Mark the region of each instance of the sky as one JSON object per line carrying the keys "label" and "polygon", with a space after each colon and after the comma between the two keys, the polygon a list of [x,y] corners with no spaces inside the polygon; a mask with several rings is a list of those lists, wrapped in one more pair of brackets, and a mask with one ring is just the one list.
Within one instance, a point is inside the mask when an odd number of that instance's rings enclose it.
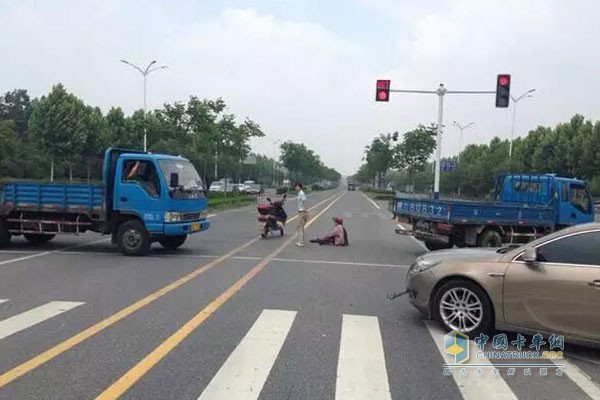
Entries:
{"label": "sky", "polygon": [[[288,140],[304,143],[318,153],[324,162],[346,175],[354,173],[360,165],[365,146],[380,133],[409,131],[419,125],[437,121],[438,96],[392,93],[389,103],[375,102],[375,79],[391,79],[393,89],[435,90],[441,82],[450,90],[494,90],[497,73],[511,73],[514,96],[535,88],[534,96],[518,102],[514,136],[523,135],[540,125],[551,126],[568,120],[577,112],[592,120],[600,119],[600,53],[597,49],[600,36],[600,2],[585,0],[418,0],[253,0],[90,1],[86,0],[0,0],[0,92],[24,87],[33,96],[41,96],[59,81],[88,104],[107,110],[120,105],[128,114],[143,106],[143,87],[140,73],[118,61],[123,58],[140,65],[156,60],[158,65],[169,66],[148,76],[148,108],[157,108],[166,102],[185,101],[192,95],[207,98],[223,97],[230,111],[242,119],[248,117],[259,123],[267,137],[252,142],[253,150],[274,157],[279,143]],[[474,123],[472,128],[464,131],[463,145],[488,142],[495,136],[510,138],[513,109],[495,109],[494,95],[447,95],[444,99],[444,132],[441,152],[445,156],[459,153],[459,131],[451,122]]]}

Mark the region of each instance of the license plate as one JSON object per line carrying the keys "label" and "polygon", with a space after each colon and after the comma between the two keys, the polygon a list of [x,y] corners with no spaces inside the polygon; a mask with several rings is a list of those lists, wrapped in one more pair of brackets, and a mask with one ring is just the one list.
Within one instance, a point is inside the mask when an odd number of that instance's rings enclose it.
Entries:
{"label": "license plate", "polygon": [[194,232],[199,231],[200,229],[200,223],[198,222],[194,223],[192,223],[191,226],[191,231]]}

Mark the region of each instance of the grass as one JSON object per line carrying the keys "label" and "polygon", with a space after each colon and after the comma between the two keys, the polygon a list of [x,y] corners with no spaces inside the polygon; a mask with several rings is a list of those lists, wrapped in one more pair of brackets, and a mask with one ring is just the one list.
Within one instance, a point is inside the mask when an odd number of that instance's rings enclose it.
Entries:
{"label": "grass", "polygon": [[211,210],[215,210],[229,208],[240,207],[251,204],[256,202],[256,197],[249,195],[240,195],[238,196],[233,196],[213,198],[208,197],[208,208]]}

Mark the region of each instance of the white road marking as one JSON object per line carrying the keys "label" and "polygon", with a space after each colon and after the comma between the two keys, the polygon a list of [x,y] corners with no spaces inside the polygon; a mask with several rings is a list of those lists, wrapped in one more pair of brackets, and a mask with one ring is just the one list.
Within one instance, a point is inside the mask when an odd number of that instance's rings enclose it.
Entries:
{"label": "white road marking", "polygon": [[296,311],[272,310],[264,310],[254,324],[213,378],[197,400],[254,400],[258,398],[279,353],[290,330],[296,315]]}
{"label": "white road marking", "polygon": [[379,210],[381,210],[381,207],[372,199],[366,195],[366,194],[361,191],[360,193],[371,203]]}
{"label": "white road marking", "polygon": [[25,256],[4,261],[0,261],[0,266],[6,265],[12,263],[23,261],[52,254],[55,254],[59,252],[65,252],[66,250],[84,247],[90,245],[98,243],[105,242],[111,240],[110,238],[102,239],[77,245],[67,247],[55,250],[53,250],[32,254]]}
{"label": "white road marking", "polygon": [[382,339],[380,331],[378,318],[373,316],[349,315],[343,314],[342,327],[335,396],[336,400],[391,400],[391,395],[387,375]]}
{"label": "white road marking", "polygon": [[[500,375],[494,376],[488,371],[489,367],[485,367],[486,373],[479,376],[471,367],[465,376],[459,373],[458,368],[452,368],[452,376],[458,387],[462,395],[464,400],[478,400],[482,399],[491,400],[517,400],[517,397],[508,385]],[[445,333],[430,321],[424,321],[427,328],[441,356],[446,363],[453,364],[454,360],[453,356],[445,352],[444,343],[444,339]],[[476,359],[476,364],[484,364],[491,365],[488,359]],[[475,350],[476,344],[470,340],[470,348]],[[440,364],[440,371],[444,366]],[[465,364],[469,365],[469,360]]]}
{"label": "white road marking", "polygon": [[559,360],[550,360],[556,364],[563,364],[563,372],[592,399],[600,399],[600,387],[587,374],[574,364],[569,361],[565,359]]}
{"label": "white road marking", "polygon": [[9,299],[0,299],[0,304],[4,303],[9,301]]}
{"label": "white road marking", "polygon": [[407,265],[386,264],[374,263],[351,262],[339,261],[318,260],[302,259],[292,259],[280,258],[276,258],[272,261],[286,262],[297,263],[320,264],[333,264],[338,265],[361,266],[383,267],[392,268],[408,268],[411,266]]}
{"label": "white road marking", "polygon": [[[422,248],[426,251],[429,252],[429,251],[423,242],[419,240],[412,236],[407,236],[409,237],[414,241]],[[398,223],[396,226],[405,231],[407,230],[402,224]]]}
{"label": "white road marking", "polygon": [[217,214],[211,214],[207,215],[207,218],[211,218],[217,216]]}
{"label": "white road marking", "polygon": [[0,340],[25,329],[70,310],[85,303],[79,302],[56,301],[52,301],[36,308],[27,311],[4,320],[0,321]]}

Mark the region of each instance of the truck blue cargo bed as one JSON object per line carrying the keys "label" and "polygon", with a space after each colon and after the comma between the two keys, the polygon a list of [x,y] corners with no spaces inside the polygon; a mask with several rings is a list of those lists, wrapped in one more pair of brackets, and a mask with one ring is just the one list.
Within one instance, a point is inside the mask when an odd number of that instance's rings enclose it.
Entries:
{"label": "truck blue cargo bed", "polygon": [[460,200],[444,200],[397,198],[394,201],[394,211],[396,215],[413,217],[452,224],[471,224],[475,225],[486,224],[499,224],[531,226],[555,226],[555,210],[553,206],[494,202],[480,202]]}
{"label": "truck blue cargo bed", "polygon": [[0,213],[5,214],[13,210],[26,211],[71,212],[78,212],[99,213],[103,211],[104,207],[104,190],[102,184],[60,184],[25,182],[10,182],[8,183],[0,183]]}

